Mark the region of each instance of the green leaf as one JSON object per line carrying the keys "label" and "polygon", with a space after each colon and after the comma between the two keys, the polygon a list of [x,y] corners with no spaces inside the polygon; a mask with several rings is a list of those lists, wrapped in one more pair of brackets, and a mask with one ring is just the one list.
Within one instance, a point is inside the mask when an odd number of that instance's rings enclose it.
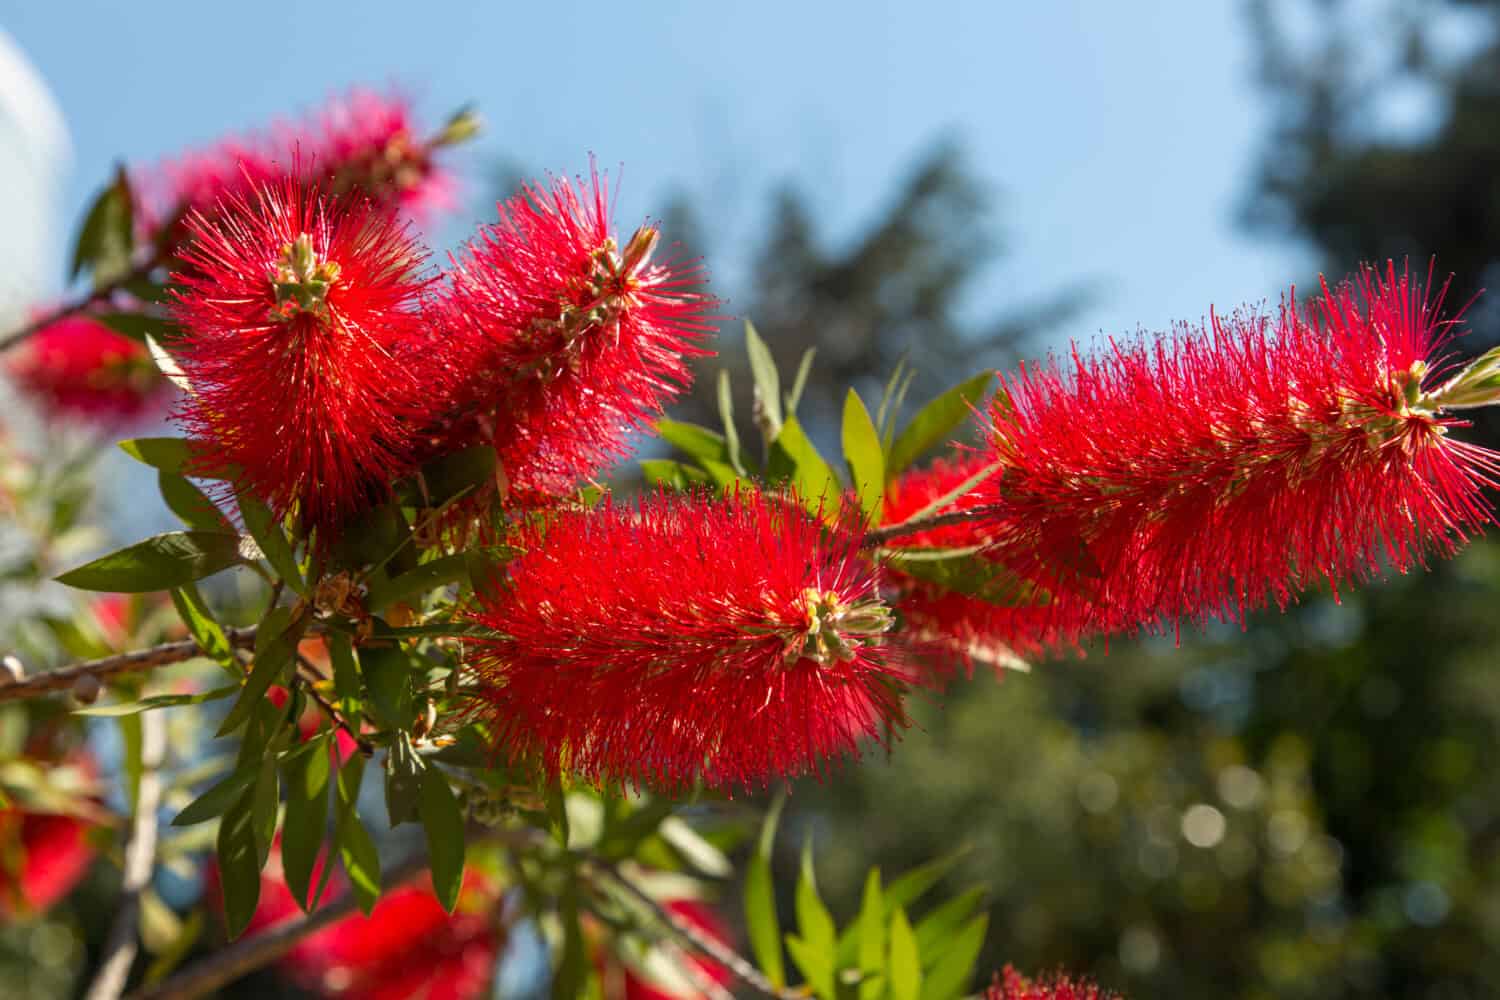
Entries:
{"label": "green leaf", "polygon": [[428,766],[422,776],[420,803],[420,812],[427,842],[433,888],[445,910],[452,914],[456,906],[462,883],[465,853],[464,818],[458,801],[450,789],[446,775],[439,768]]}
{"label": "green leaf", "polygon": [[920,993],[921,1000],[955,1000],[964,994],[983,946],[988,923],[988,915],[980,914],[951,939],[947,948],[926,975]]}
{"label": "green leaf", "polygon": [[724,462],[729,462],[728,448],[725,436],[703,426],[663,418],[657,422],[656,429],[661,438],[693,458]]}
{"label": "green leaf", "polygon": [[816,352],[816,347],[809,347],[802,356],[795,376],[793,385],[785,400],[785,407],[787,415],[794,415],[804,392]]}
{"label": "green leaf", "polygon": [[786,798],[778,795],[768,812],[762,827],[756,849],[749,859],[745,877],[744,898],[746,925],[753,953],[760,968],[778,989],[786,985],[779,921],[776,913],[774,887],[771,870],[771,858],[776,829]]}
{"label": "green leaf", "polygon": [[736,472],[732,466],[705,460],[701,464],[708,473],[714,483],[722,490],[728,490],[732,488],[747,489],[754,489],[758,487],[754,481]]}
{"label": "green leaf", "polygon": [[219,727],[218,736],[225,736],[247,720],[263,699],[272,684],[285,679],[293,662],[296,650],[309,620],[309,613],[305,611],[294,620],[291,616],[291,610],[285,607],[277,607],[268,612],[257,632],[252,668],[246,679],[238,699]]}
{"label": "green leaf", "polygon": [[237,770],[210,788],[187,806],[172,819],[171,826],[188,826],[207,821],[221,815],[254,784],[258,773],[253,770]]}
{"label": "green leaf", "polygon": [[99,287],[130,272],[134,242],[133,199],[126,170],[120,164],[111,183],[97,196],[86,215],[75,245],[70,267],[70,279],[76,278],[86,270],[93,271],[95,287]]}
{"label": "green leaf", "polygon": [[399,646],[386,647],[366,647],[360,651],[359,664],[369,702],[382,722],[393,729],[410,725],[414,715],[411,683],[413,672],[411,660]]}
{"label": "green leaf", "polygon": [[852,387],[845,398],[842,422],[842,447],[853,485],[860,499],[861,507],[871,526],[879,525],[886,479],[883,454],[879,434],[863,402]]}
{"label": "green leaf", "polygon": [[[148,333],[145,337],[146,347],[153,362],[161,373],[174,385],[186,394],[193,395],[194,390],[179,362],[169,349],[160,341]],[[223,478],[238,478],[226,472]]]}
{"label": "green leaf", "polygon": [[253,802],[254,790],[247,787],[229,804],[219,828],[216,848],[227,935],[232,939],[237,938],[247,927],[257,907],[260,888],[260,858],[257,846]]}
{"label": "green leaf", "polygon": [[283,782],[286,790],[286,802],[282,838],[282,859],[287,885],[298,904],[306,912],[309,908],[312,877],[326,830],[331,768],[331,731],[325,730],[310,741],[311,749],[307,752],[288,756],[282,763]]}
{"label": "green leaf", "polygon": [[352,888],[362,911],[368,916],[378,899],[381,889],[381,866],[374,842],[357,813],[356,805],[363,774],[364,759],[356,754],[348,759],[338,773],[337,784],[337,800],[338,804],[336,837],[340,858],[350,878]]}
{"label": "green leaf", "polygon": [[793,960],[801,971],[806,982],[815,994],[825,1000],[835,1000],[835,980],[833,964],[833,955],[830,951],[822,950],[796,935],[788,935],[786,939],[787,948]]}
{"label": "green leaf", "polygon": [[78,589],[110,592],[139,593],[167,590],[214,574],[241,562],[240,537],[234,534],[200,531],[181,531],[160,534],[71,570],[57,577],[58,581]]}
{"label": "green leaf", "polygon": [[816,883],[811,840],[804,843],[799,877],[795,892],[795,906],[798,923],[798,933],[808,946],[827,956],[831,967],[833,957],[836,953],[837,935],[835,924],[819,895]]}
{"label": "green leaf", "polygon": [[163,437],[146,437],[120,441],[117,446],[131,457],[144,464],[166,472],[181,473],[189,465],[193,455],[193,442],[187,439]]}
{"label": "green leaf", "polygon": [[929,968],[941,964],[940,960],[955,938],[956,934],[984,897],[985,889],[981,887],[974,887],[947,901],[932,911],[917,924],[915,931],[919,948],[924,958],[924,966]]}
{"label": "green leaf", "polygon": [[837,511],[840,491],[838,480],[830,467],[804,432],[796,417],[787,418],[772,446],[767,471],[770,479],[790,481],[797,491],[800,500],[812,512],[825,514]]}
{"label": "green leaf", "polygon": [[752,323],[747,321],[745,325],[746,345],[755,387],[755,397],[758,414],[758,422],[762,423],[768,441],[776,439],[780,433],[783,424],[782,405],[778,372],[770,350],[758,334]]}
{"label": "green leaf", "polygon": [[410,821],[414,822],[420,819],[419,809],[425,764],[416,753],[409,734],[403,731],[398,733],[390,748],[386,763],[385,797],[389,821],[392,827]]}
{"label": "green leaf", "polygon": [[171,340],[181,335],[181,329],[170,320],[163,317],[153,316],[138,312],[111,312],[100,314],[90,314],[92,318],[125,336],[144,344],[150,338]]}
{"label": "green leaf", "polygon": [[324,637],[328,647],[333,671],[334,688],[340,699],[340,710],[343,717],[352,723],[359,718],[361,698],[361,678],[359,666],[350,636],[341,632],[331,632]]}
{"label": "green leaf", "polygon": [[741,458],[741,447],[734,418],[731,380],[727,370],[721,369],[718,374],[717,387],[717,398],[719,411],[723,427],[728,464],[739,474],[743,475],[746,471]]}
{"label": "green leaf", "polygon": [[[172,600],[180,618],[191,636],[205,654],[217,662],[238,681],[242,678],[242,670],[225,633],[222,628],[213,618],[195,584],[190,583],[171,591]],[[239,690],[237,682],[232,690]]]}
{"label": "green leaf", "polygon": [[570,878],[560,894],[557,913],[563,929],[563,945],[559,953],[550,992],[554,1000],[576,1000],[585,996],[589,970],[589,955],[581,924],[576,881]]}
{"label": "green leaf", "polygon": [[[910,576],[993,605],[1010,606],[1033,602],[1034,589],[1029,582],[1012,574],[1000,563],[965,550],[900,550],[890,553],[889,565]],[[940,558],[927,557],[943,552]]]}
{"label": "green leaf", "polygon": [[422,470],[422,478],[427,490],[427,499],[430,506],[439,506],[460,495],[480,488],[494,480],[497,463],[496,450],[490,445],[475,445],[446,455],[426,464]]}
{"label": "green leaf", "polygon": [[880,872],[878,868],[867,873],[861,908],[856,924],[858,939],[858,967],[863,975],[860,990],[861,1000],[878,1000],[881,991],[882,979],[886,971],[886,936],[885,907]]}
{"label": "green leaf", "polygon": [[262,868],[267,860],[275,835],[280,797],[279,780],[275,757],[268,753],[261,763],[253,793],[252,810],[259,864]]}
{"label": "green leaf", "polygon": [[643,478],[647,485],[665,487],[676,490],[684,490],[695,484],[705,484],[712,481],[709,474],[701,470],[677,461],[665,459],[644,459],[639,462]]}
{"label": "green leaf", "polygon": [[897,907],[907,907],[919,899],[945,876],[962,858],[966,852],[961,850],[925,864],[902,875],[885,888],[886,904],[890,913]]}
{"label": "green leaf", "polygon": [[226,518],[206,495],[187,478],[177,473],[161,470],[158,474],[159,491],[167,507],[190,528],[217,533],[227,533],[233,530]]}
{"label": "green leaf", "polygon": [[367,605],[372,612],[377,613],[395,603],[406,603],[440,587],[468,580],[467,563],[464,553],[456,553],[429,561],[391,579],[374,579],[370,580]]}
{"label": "green leaf", "polygon": [[307,590],[291,545],[273,514],[263,502],[248,491],[242,490],[237,493],[239,509],[247,530],[278,577],[296,592],[306,596]]}
{"label": "green leaf", "polygon": [[894,476],[904,470],[929,450],[949,437],[972,413],[993,382],[994,373],[986,371],[963,382],[940,395],[918,412],[896,438],[890,449],[886,467],[887,475]]}
{"label": "green leaf", "polygon": [[903,909],[897,906],[892,913],[889,931],[889,984],[893,1000],[920,1000],[923,973],[917,941]]}
{"label": "green leaf", "polygon": [[198,694],[172,694],[153,696],[136,701],[75,709],[72,714],[89,717],[124,717],[155,709],[201,704],[227,697],[239,691],[239,684],[222,687]]}

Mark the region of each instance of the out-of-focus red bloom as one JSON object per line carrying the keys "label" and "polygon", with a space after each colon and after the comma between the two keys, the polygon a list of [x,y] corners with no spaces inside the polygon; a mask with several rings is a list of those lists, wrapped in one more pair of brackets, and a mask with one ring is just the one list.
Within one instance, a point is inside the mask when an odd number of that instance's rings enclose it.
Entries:
{"label": "out-of-focus red bloom", "polygon": [[1495,479],[1496,454],[1448,436],[1455,422],[1428,393],[1444,367],[1438,353],[1453,324],[1438,319],[1442,294],[1429,301],[1420,284],[1390,265],[1383,274],[1369,270],[1305,308],[1289,300],[1273,318],[1241,314],[1149,344],[1118,345],[1091,361],[1076,356],[1068,375],[1054,366],[1024,371],[1009,382],[1009,405],[992,409],[991,457],[1003,463],[1003,475],[980,489],[981,499],[1007,507],[993,524],[992,558],[1051,592],[1055,625],[1075,632],[1126,630],[1211,617],[1241,622],[1247,611],[1272,603],[1284,607],[1297,592],[1325,579],[1335,586],[1369,578],[1386,562],[1403,571],[1429,553],[1449,554],[1492,518],[1482,490]]}
{"label": "out-of-focus red bloom", "polygon": [[18,385],[51,415],[80,418],[111,425],[139,416],[163,401],[168,389],[143,345],[89,317],[80,315],[58,320],[37,331],[7,363],[8,372]]}
{"label": "out-of-focus red bloom", "polygon": [[16,808],[0,809],[0,922],[20,914],[44,912],[65,897],[83,877],[92,861],[94,852],[87,842],[88,823],[74,816],[27,812]]}
{"label": "out-of-focus red bloom", "polygon": [[781,497],[748,492],[718,500],[704,495],[657,495],[630,506],[561,512],[547,526],[524,526],[511,541],[523,552],[509,566],[509,582],[483,595],[476,619],[499,634],[475,641],[471,665],[477,673],[499,751],[514,758],[536,754],[550,771],[674,790],[700,780],[718,789],[761,786],[776,777],[823,770],[832,759],[856,749],[862,735],[878,739],[905,722],[901,695],[911,676],[905,651],[886,635],[892,617],[880,599],[878,573],[859,557],[857,530],[827,527]]}
{"label": "out-of-focus red bloom", "polygon": [[700,344],[712,329],[709,313],[717,303],[699,289],[705,277],[697,263],[651,261],[660,235],[653,226],[642,226],[621,248],[610,233],[607,188],[596,171],[587,189],[560,178],[547,190],[534,186],[500,206],[498,223],[484,227],[455,264],[441,307],[447,340],[464,354],[467,378],[454,405],[450,440],[493,440],[512,490],[521,497],[562,495],[624,455],[627,432],[642,426],[691,383],[687,356],[706,353]]}
{"label": "out-of-focus red bloom", "polygon": [[226,196],[250,197],[255,189],[296,169],[300,180],[319,182],[337,193],[358,191],[382,208],[397,209],[420,220],[430,211],[451,206],[453,181],[434,161],[433,149],[405,96],[357,87],[298,120],[276,122],[264,132],[225,138],[207,147],[186,152],[170,160],[131,171],[138,202],[138,221],[143,238],[157,239],[163,227],[193,211],[207,212]]}
{"label": "out-of-focus red bloom", "polygon": [[417,303],[427,284],[420,271],[426,255],[401,224],[361,199],[325,199],[315,188],[287,180],[226,201],[214,215],[196,214],[186,221],[193,240],[180,256],[185,264],[172,312],[185,330],[176,352],[192,392],[184,395],[176,417],[205,446],[197,461],[204,472],[236,467],[239,486],[249,488],[279,516],[296,511],[304,531],[316,528],[320,545],[332,543],[344,518],[385,496],[391,482],[412,467],[415,428],[427,418],[423,381],[427,354],[417,348],[424,331]]}
{"label": "out-of-focus red bloom", "polygon": [[[697,928],[721,942],[729,942],[728,931],[719,917],[712,909],[701,902],[689,899],[679,899],[665,902],[663,907],[680,921]],[[685,993],[670,989],[664,984],[652,981],[635,969],[627,969],[624,976],[624,1000],[707,1000],[709,994],[700,987]],[[691,965],[691,974],[693,978],[727,987],[733,981],[729,970],[713,961],[693,953],[684,953],[683,961]]]}
{"label": "out-of-focus red bloom", "polygon": [[996,973],[992,982],[985,994],[985,1000],[1119,1000],[1118,995],[1103,990],[1093,983],[1075,979],[1061,974],[1048,978],[1033,980],[1022,976],[1007,965],[1002,972]]}
{"label": "out-of-focus red bloom", "polygon": [[[469,875],[457,911],[447,914],[428,885],[407,885],[386,890],[369,916],[355,912],[298,941],[277,965],[302,988],[326,998],[355,997],[365,1000],[464,1000],[488,996],[496,961],[503,945],[503,933],[484,909],[486,889]],[[246,933],[255,934],[301,913],[282,876],[279,850],[275,848],[261,878],[260,899]],[[332,877],[325,899],[347,889],[341,876]],[[210,869],[209,894],[218,895],[217,869]],[[321,871],[314,869],[313,885],[321,879]]]}

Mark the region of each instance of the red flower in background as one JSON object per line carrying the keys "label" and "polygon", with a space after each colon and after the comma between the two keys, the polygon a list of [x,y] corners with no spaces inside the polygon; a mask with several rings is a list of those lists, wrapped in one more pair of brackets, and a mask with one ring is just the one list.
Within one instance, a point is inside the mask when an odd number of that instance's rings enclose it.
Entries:
{"label": "red flower in background", "polygon": [[1002,972],[996,973],[993,982],[985,992],[985,1000],[1119,1000],[1117,995],[1106,992],[1093,983],[1073,979],[1062,974],[1041,980],[1032,980],[1022,976],[1009,965]]}
{"label": "red flower in background", "polygon": [[1426,393],[1443,363],[1437,353],[1451,329],[1417,283],[1390,265],[1383,276],[1371,270],[1305,308],[1289,301],[1273,319],[1242,314],[1150,344],[1118,345],[1092,361],[1075,356],[1071,374],[1052,367],[1024,371],[1009,383],[1010,406],[993,408],[990,456],[1004,465],[1003,475],[980,490],[981,498],[1007,508],[993,523],[993,558],[1051,592],[1054,625],[1071,633],[1124,630],[1209,617],[1241,621],[1246,612],[1273,602],[1283,608],[1296,592],[1326,579],[1335,586],[1375,575],[1384,561],[1402,571],[1434,552],[1446,555],[1492,519],[1483,491],[1497,473],[1496,454],[1446,435],[1454,423]]}
{"label": "red flower in background", "polygon": [[[362,1000],[465,1000],[489,996],[494,967],[504,943],[503,932],[486,910],[487,888],[469,875],[456,913],[447,914],[428,885],[408,885],[387,889],[369,916],[355,912],[298,941],[277,965],[297,985],[324,998],[353,997]],[[277,847],[262,873],[260,900],[246,932],[254,935],[301,913],[283,878]],[[334,876],[324,899],[347,889],[342,876]],[[217,868],[209,868],[209,895],[218,896]],[[316,886],[322,872],[314,869],[313,882]]]}
{"label": "red flower in background", "polygon": [[88,823],[74,816],[29,812],[16,808],[0,809],[0,920],[47,911],[68,894],[85,875],[95,854],[87,841]]}
{"label": "red flower in background", "polygon": [[338,194],[356,189],[378,205],[419,217],[451,204],[453,181],[434,162],[432,149],[405,96],[357,87],[299,120],[277,122],[264,132],[233,136],[148,167],[131,170],[137,195],[139,227],[144,238],[155,239],[163,227],[191,212],[210,212],[220,200],[230,196],[251,197],[256,189],[294,170],[302,181],[321,183]]}
{"label": "red flower in background", "polygon": [[[707,1000],[709,993],[698,985],[698,980],[714,983],[727,988],[733,979],[730,972],[719,964],[685,949],[681,960],[690,965],[689,976],[694,982],[694,988],[688,992],[671,989],[667,984],[656,982],[634,968],[627,969],[624,976],[624,1000]],[[688,899],[666,901],[663,907],[681,922],[693,926],[721,942],[729,942],[728,930],[715,912],[702,902]]]}
{"label": "red flower in background", "polygon": [[325,199],[313,188],[289,180],[226,200],[215,215],[194,214],[186,222],[193,239],[185,251],[172,314],[185,329],[176,353],[191,388],[175,414],[190,435],[206,443],[199,460],[203,472],[238,467],[238,486],[250,488],[280,517],[296,509],[304,530],[317,529],[319,544],[331,543],[345,517],[386,496],[391,481],[413,466],[415,427],[426,419],[426,394],[442,375],[422,341],[426,333],[417,305],[427,283],[420,271],[426,256],[401,224],[361,199]]}
{"label": "red flower in background", "polygon": [[42,328],[28,338],[26,344],[7,361],[7,370],[22,389],[52,416],[83,418],[111,426],[141,415],[164,400],[168,386],[160,377],[144,345],[88,317],[79,315],[61,319]]}
{"label": "red flower in background", "polygon": [[655,227],[642,226],[621,249],[610,232],[607,189],[596,172],[588,191],[560,178],[547,190],[529,186],[499,208],[499,223],[484,227],[454,266],[442,305],[446,337],[463,349],[468,377],[455,404],[449,436],[461,440],[493,440],[513,491],[532,497],[562,495],[624,456],[626,434],[642,427],[688,387],[692,376],[686,357],[706,353],[700,344],[713,328],[709,314],[716,301],[698,289],[705,277],[697,263],[651,262],[659,236]]}
{"label": "red flower in background", "polygon": [[831,759],[856,749],[862,736],[884,740],[889,727],[904,724],[901,694],[911,677],[904,650],[889,641],[890,614],[880,600],[878,573],[858,555],[859,533],[822,524],[784,498],[749,492],[719,499],[701,495],[657,495],[630,506],[561,512],[544,526],[532,522],[509,541],[523,553],[509,564],[509,582],[482,595],[475,618],[498,634],[474,641],[471,665],[479,677],[499,754],[517,758],[538,754],[549,771],[676,790],[700,780],[715,788],[755,787],[775,778],[823,770]]}

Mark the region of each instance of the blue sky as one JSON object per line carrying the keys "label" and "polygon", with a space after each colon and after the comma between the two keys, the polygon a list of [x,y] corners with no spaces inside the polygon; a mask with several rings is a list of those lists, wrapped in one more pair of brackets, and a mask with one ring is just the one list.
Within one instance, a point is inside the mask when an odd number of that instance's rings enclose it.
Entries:
{"label": "blue sky", "polygon": [[967,305],[976,315],[1026,303],[1078,278],[1099,279],[1104,295],[1095,310],[1052,332],[1051,342],[1201,317],[1208,308],[1273,297],[1285,283],[1305,277],[1310,257],[1286,243],[1246,237],[1233,224],[1267,110],[1252,81],[1250,42],[1239,6],[1233,2],[1129,4],[1074,0],[1046,3],[638,3],[547,5],[367,2],[357,5],[91,2],[12,5],[2,23],[57,95],[73,138],[74,166],[62,190],[67,228],[115,159],[142,161],[304,108],[355,82],[398,82],[414,91],[433,120],[465,101],[475,101],[489,121],[484,140],[462,153],[475,195],[485,191],[484,172],[500,159],[563,172],[583,170],[592,151],[605,166],[624,165],[619,224],[630,227],[675,186],[696,194],[717,247],[709,262],[733,300],[771,186],[790,177],[802,184],[834,237],[848,237],[879,212],[900,173],[939,137],[957,136],[994,197],[1010,254],[988,269]]}

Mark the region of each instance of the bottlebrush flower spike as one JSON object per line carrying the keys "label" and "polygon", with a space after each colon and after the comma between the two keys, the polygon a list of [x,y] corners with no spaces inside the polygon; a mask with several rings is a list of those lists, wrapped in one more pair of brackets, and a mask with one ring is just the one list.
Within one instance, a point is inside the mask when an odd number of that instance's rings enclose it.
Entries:
{"label": "bottlebrush flower spike", "polygon": [[[1116,345],[1092,361],[1076,356],[1070,375],[1052,367],[1024,371],[1008,383],[1009,401],[992,408],[991,455],[1004,465],[1002,476],[980,489],[981,499],[1007,508],[995,521],[993,555],[1008,567],[1050,589],[1057,623],[1068,628],[1081,618],[1092,631],[1133,630],[1165,622],[1214,618],[1242,621],[1247,611],[1273,602],[1283,608],[1297,592],[1326,578],[1334,587],[1377,574],[1384,560],[1402,572],[1431,553],[1450,554],[1493,517],[1482,490],[1496,481],[1497,454],[1448,436],[1458,422],[1444,414],[1442,397],[1423,388],[1438,382],[1446,361],[1438,354],[1454,322],[1439,319],[1442,291],[1429,300],[1421,284],[1389,264],[1384,274],[1370,269],[1305,308],[1291,298],[1273,319],[1240,313],[1150,344]],[[1456,392],[1463,375],[1442,384]]]}
{"label": "bottlebrush flower spike", "polygon": [[621,248],[610,233],[607,189],[596,170],[588,190],[560,178],[547,190],[532,186],[501,206],[499,223],[484,227],[455,264],[442,308],[448,338],[463,347],[470,375],[452,411],[459,422],[449,436],[492,439],[512,489],[522,495],[560,496],[624,455],[627,432],[642,427],[689,386],[692,375],[685,358],[706,353],[700,343],[712,329],[709,314],[717,302],[698,288],[705,279],[699,264],[672,261],[653,263],[660,235],[652,225],[639,228]]}
{"label": "bottlebrush flower spike", "polygon": [[23,390],[53,416],[74,417],[111,427],[141,415],[163,400],[168,389],[143,345],[86,316],[72,316],[49,324],[31,336],[22,350],[7,362],[8,372]]}
{"label": "bottlebrush flower spike", "polygon": [[176,415],[189,434],[205,443],[198,465],[205,473],[238,468],[237,486],[250,488],[280,517],[296,510],[304,532],[316,528],[320,545],[331,542],[344,518],[385,496],[390,483],[413,466],[414,427],[428,417],[424,400],[431,354],[419,348],[424,329],[417,305],[427,283],[420,270],[426,256],[400,223],[362,199],[324,199],[314,187],[289,179],[225,201],[214,214],[194,214],[186,222],[193,239],[185,251],[172,313],[185,331],[175,353],[190,387]]}
{"label": "bottlebrush flower spike", "polygon": [[831,530],[782,497],[747,492],[721,499],[696,494],[652,496],[635,506],[559,512],[548,525],[524,527],[512,542],[523,552],[509,565],[509,582],[482,596],[475,619],[499,635],[477,640],[471,662],[499,752],[514,759],[538,756],[551,773],[676,790],[700,780],[721,789],[762,786],[775,777],[822,771],[832,759],[856,749],[862,736],[884,741],[888,730],[906,723],[900,697],[911,678],[903,649],[886,634],[892,618],[879,597],[878,572],[858,556],[859,534],[847,526]]}
{"label": "bottlebrush flower spike", "polygon": [[993,981],[985,993],[985,1000],[1121,1000],[1117,995],[1107,992],[1090,982],[1076,980],[1064,975],[1041,980],[1032,980],[1022,976],[1007,965],[1003,971],[995,974]]}

